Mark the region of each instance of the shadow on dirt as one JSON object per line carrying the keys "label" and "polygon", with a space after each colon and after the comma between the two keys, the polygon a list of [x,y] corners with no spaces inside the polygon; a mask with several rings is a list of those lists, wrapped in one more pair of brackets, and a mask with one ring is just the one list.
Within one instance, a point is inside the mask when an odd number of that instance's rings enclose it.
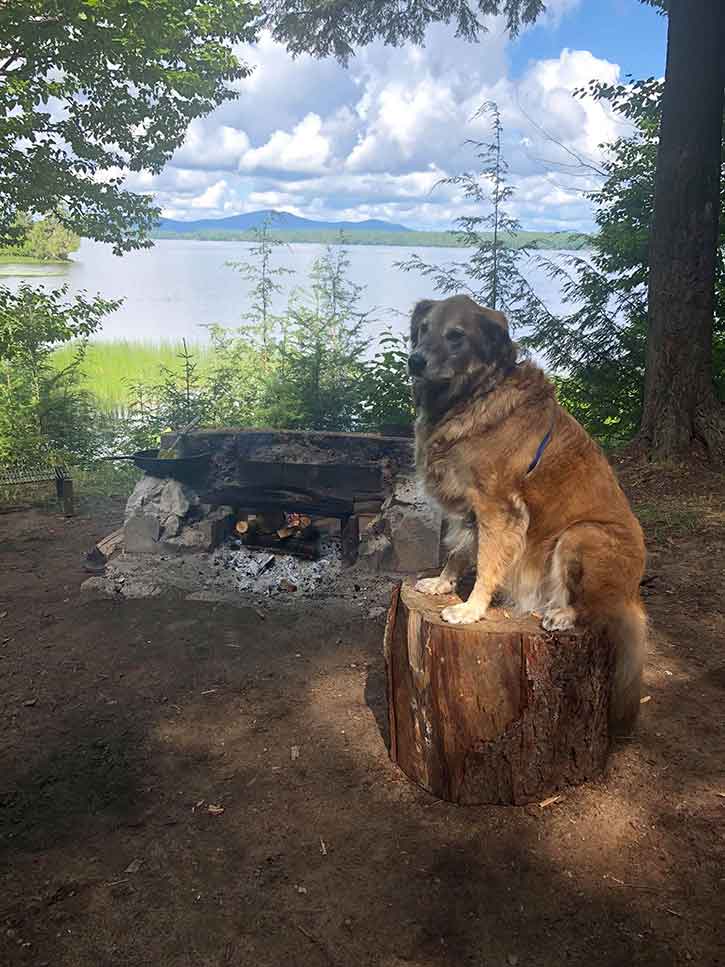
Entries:
{"label": "shadow on dirt", "polygon": [[4,770],[0,803],[0,850],[43,850],[76,833],[90,817],[106,814],[119,820],[129,815],[138,799],[139,766],[138,749],[143,737],[139,729],[117,729],[112,721],[100,729],[89,726],[87,717],[79,714],[63,719],[58,725],[66,735],[59,749],[48,748],[44,756],[29,766],[23,761],[16,762],[14,768]]}

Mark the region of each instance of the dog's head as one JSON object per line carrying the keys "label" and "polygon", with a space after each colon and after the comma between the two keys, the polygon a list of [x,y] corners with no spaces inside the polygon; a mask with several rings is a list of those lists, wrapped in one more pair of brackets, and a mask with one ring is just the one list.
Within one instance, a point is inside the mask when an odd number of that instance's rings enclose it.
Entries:
{"label": "dog's head", "polygon": [[480,306],[467,296],[460,295],[437,301],[425,299],[416,305],[411,318],[411,353],[409,357],[409,371],[418,387],[425,387],[445,393],[450,400],[477,384],[489,389],[513,367],[516,361],[516,349],[509,336],[506,318],[502,313]]}

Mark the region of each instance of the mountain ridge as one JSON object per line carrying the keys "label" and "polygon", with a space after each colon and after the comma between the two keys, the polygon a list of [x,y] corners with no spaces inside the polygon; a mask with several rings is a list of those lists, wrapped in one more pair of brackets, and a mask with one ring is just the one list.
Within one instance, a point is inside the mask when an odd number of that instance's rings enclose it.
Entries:
{"label": "mountain ridge", "polygon": [[260,210],[221,218],[184,221],[161,218],[156,227],[156,231],[170,231],[178,233],[195,232],[208,230],[235,231],[248,231],[261,227],[266,220],[271,219],[273,228],[279,230],[302,229],[314,230],[373,231],[406,232],[411,231],[404,226],[378,219],[369,219],[358,222],[344,221],[321,221],[300,217],[288,212],[271,210]]}

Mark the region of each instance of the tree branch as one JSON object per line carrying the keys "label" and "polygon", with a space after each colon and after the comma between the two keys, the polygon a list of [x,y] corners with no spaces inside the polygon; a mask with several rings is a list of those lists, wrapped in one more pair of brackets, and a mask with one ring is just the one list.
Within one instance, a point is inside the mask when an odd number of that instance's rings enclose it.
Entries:
{"label": "tree branch", "polygon": [[[528,115],[524,108],[519,103],[518,106],[524,116],[546,139],[560,148],[567,154],[575,160],[577,167],[585,168],[594,173],[599,177],[607,177],[607,172],[597,166],[594,162],[586,160],[577,152],[560,141]],[[546,163],[554,164],[563,166],[563,162],[557,162],[553,161],[547,162],[546,159],[542,159]]]}
{"label": "tree branch", "polygon": [[0,65],[0,75],[5,76],[9,71],[10,66],[19,58],[21,54],[21,50],[14,50],[10,55],[5,62]]}

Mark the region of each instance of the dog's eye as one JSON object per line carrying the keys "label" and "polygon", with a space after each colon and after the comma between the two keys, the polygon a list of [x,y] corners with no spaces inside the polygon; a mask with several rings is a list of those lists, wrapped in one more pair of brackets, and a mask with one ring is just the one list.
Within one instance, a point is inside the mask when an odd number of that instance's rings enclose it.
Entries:
{"label": "dog's eye", "polygon": [[446,340],[455,345],[461,342],[465,335],[464,331],[460,329],[451,329],[446,332],[445,336]]}

